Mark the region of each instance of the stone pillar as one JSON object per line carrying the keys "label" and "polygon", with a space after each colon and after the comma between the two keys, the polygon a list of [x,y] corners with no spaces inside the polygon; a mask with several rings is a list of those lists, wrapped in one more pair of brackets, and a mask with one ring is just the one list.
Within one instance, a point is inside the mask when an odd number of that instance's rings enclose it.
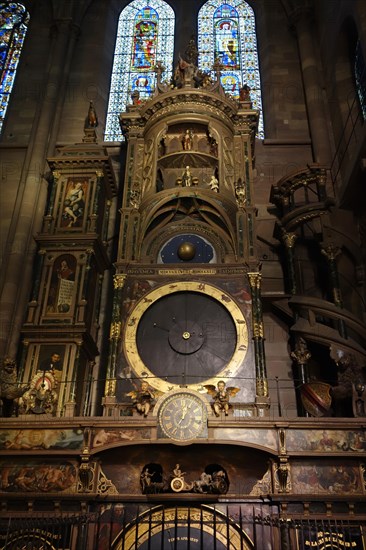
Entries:
{"label": "stone pillar", "polygon": [[303,6],[297,9],[290,15],[290,19],[296,30],[300,60],[303,78],[304,91],[313,152],[313,161],[322,164],[330,165],[331,159],[331,153],[329,135],[322,89],[322,85],[318,69],[320,61],[319,56],[315,48],[313,13],[313,9]]}
{"label": "stone pillar", "polygon": [[[36,246],[32,236],[40,230],[47,196],[47,183],[44,177],[46,157],[54,147],[56,137],[53,130],[59,123],[62,111],[59,107],[61,100],[63,104],[66,88],[65,82],[73,55],[78,29],[69,19],[60,19],[54,23],[51,34],[53,42],[50,48],[44,97],[35,118],[23,167],[12,221],[10,226],[4,266],[0,302],[0,322],[2,329],[0,336],[0,355],[7,353],[15,354],[20,327],[24,318],[24,311],[29,295],[33,262]],[[53,141],[49,140],[52,133]]]}
{"label": "stone pillar", "polygon": [[[327,259],[329,271],[329,276],[333,300],[334,303],[338,308],[343,309],[343,303],[339,281],[338,269],[336,259],[341,253],[341,249],[337,246],[333,244],[327,244],[323,243],[321,250],[322,253]],[[338,325],[339,333],[343,338],[347,339],[347,332],[345,324],[343,320],[339,318]]]}
{"label": "stone pillar", "polygon": [[286,255],[286,260],[288,273],[289,283],[288,281],[289,286],[289,290],[291,295],[295,295],[297,291],[296,277],[295,273],[294,260],[294,247],[297,237],[296,233],[287,233],[284,229],[281,236],[281,237],[285,247]]}
{"label": "stone pillar", "polygon": [[295,385],[296,396],[297,402],[297,408],[299,416],[309,416],[307,412],[304,409],[301,398],[301,389],[302,385],[308,382],[308,367],[307,369],[308,362],[311,357],[311,353],[308,351],[306,341],[301,337],[296,340],[295,348],[290,354],[295,364],[293,368],[294,373]]}
{"label": "stone pillar", "polygon": [[265,411],[269,406],[268,387],[265,358],[263,320],[261,298],[261,273],[259,272],[248,272],[248,277],[250,285],[252,298],[252,326],[254,347],[256,374],[256,401],[260,416],[263,416]]}

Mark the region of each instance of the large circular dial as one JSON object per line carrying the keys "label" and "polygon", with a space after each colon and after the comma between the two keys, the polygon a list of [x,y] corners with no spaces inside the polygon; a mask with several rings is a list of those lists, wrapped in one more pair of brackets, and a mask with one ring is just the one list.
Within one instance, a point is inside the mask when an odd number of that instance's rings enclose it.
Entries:
{"label": "large circular dial", "polygon": [[234,377],[241,365],[247,351],[248,339],[247,325],[243,314],[231,297],[212,285],[185,281],[160,287],[147,294],[136,306],[127,320],[124,340],[126,354],[135,373],[140,377],[148,377],[152,386],[165,392],[181,385],[187,385],[194,390],[202,389],[202,384],[216,384],[220,378]]}
{"label": "large circular dial", "polygon": [[187,392],[181,392],[173,395],[167,398],[160,407],[158,415],[159,424],[165,436],[178,441],[185,441],[193,439],[199,436],[203,431],[206,424],[207,416],[206,406],[199,397]]}

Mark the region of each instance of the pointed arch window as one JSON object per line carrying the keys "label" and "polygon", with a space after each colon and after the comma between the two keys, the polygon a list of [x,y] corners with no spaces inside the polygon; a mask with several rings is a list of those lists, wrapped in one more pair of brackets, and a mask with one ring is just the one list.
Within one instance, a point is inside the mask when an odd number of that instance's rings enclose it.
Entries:
{"label": "pointed arch window", "polygon": [[1,132],[12,89],[13,87],[17,68],[29,20],[29,15],[25,8],[22,4],[13,2],[0,2],[0,73],[1,77],[0,92],[0,132]]}
{"label": "pointed arch window", "polygon": [[239,99],[239,90],[245,84],[250,87],[250,95],[254,108],[260,109],[260,116],[258,134],[260,138],[264,138],[261,95],[261,88],[254,13],[253,9],[243,0],[228,0],[224,2],[220,0],[209,0],[202,6],[198,16],[198,33],[199,69],[213,74],[212,69],[215,60],[219,60],[222,66],[221,75],[221,82],[226,92],[234,97]]}
{"label": "pointed arch window", "polygon": [[162,0],[134,0],[120,13],[112,74],[105,135],[105,141],[119,141],[123,139],[119,125],[119,114],[125,110],[127,104],[131,102],[130,96],[133,91],[138,90],[140,100],[146,99],[153,93],[156,82],[156,74],[154,70],[157,61],[161,61],[166,70],[163,78],[170,79],[172,74],[173,53],[174,45],[174,29],[175,17],[172,8]]}

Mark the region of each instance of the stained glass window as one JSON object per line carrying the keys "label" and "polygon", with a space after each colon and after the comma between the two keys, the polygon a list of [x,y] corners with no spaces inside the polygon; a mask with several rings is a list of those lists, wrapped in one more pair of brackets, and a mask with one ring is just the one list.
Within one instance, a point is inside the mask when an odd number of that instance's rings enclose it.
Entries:
{"label": "stained glass window", "polygon": [[174,25],[175,19],[173,9],[162,0],[134,0],[121,12],[119,21],[112,74],[105,137],[105,141],[119,141],[123,139],[119,125],[119,114],[125,110],[127,104],[131,102],[131,93],[135,90],[139,91],[139,100],[147,99],[153,93],[156,82],[156,76],[154,69],[157,61],[161,61],[166,70],[162,78],[167,80],[171,79],[172,71],[174,40]]}
{"label": "stained glass window", "polygon": [[0,93],[0,133],[2,128],[14,81],[22,47],[27,29],[27,25],[29,20],[29,15],[22,4],[11,2],[0,2],[0,72],[1,76]]}
{"label": "stained glass window", "polygon": [[221,73],[221,82],[226,92],[234,97],[239,99],[239,90],[245,84],[250,87],[250,97],[254,108],[260,110],[258,137],[264,138],[262,110],[260,77],[255,26],[255,19],[253,9],[243,0],[228,0],[224,2],[220,0],[209,0],[202,6],[198,16],[198,34],[199,68],[204,71],[213,73],[212,68],[215,60],[219,60],[222,66]]}
{"label": "stained glass window", "polygon": [[364,58],[360,41],[358,41],[356,47],[355,54],[355,58],[354,69],[357,91],[359,99],[363,117],[366,121],[366,66]]}

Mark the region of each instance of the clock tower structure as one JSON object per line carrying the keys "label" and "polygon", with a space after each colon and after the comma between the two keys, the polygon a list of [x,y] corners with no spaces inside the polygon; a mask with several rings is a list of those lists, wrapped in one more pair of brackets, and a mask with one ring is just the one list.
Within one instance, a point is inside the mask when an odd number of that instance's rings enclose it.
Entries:
{"label": "clock tower structure", "polygon": [[127,143],[118,255],[115,266],[113,311],[110,332],[110,349],[103,412],[108,416],[135,382],[145,378],[153,389],[166,394],[181,387],[203,394],[207,385],[216,385],[220,381],[240,388],[239,401],[247,416],[265,416],[269,408],[263,339],[260,290],[261,274],[255,246],[255,206],[252,202],[252,173],[254,161],[254,141],[258,120],[258,113],[248,100],[236,100],[226,95],[220,83],[220,71],[218,66],[216,81],[200,85],[187,73],[181,86],[173,89],[160,79],[162,67],[157,66],[158,84],[153,98],[143,102],[136,96],[119,119]]}

